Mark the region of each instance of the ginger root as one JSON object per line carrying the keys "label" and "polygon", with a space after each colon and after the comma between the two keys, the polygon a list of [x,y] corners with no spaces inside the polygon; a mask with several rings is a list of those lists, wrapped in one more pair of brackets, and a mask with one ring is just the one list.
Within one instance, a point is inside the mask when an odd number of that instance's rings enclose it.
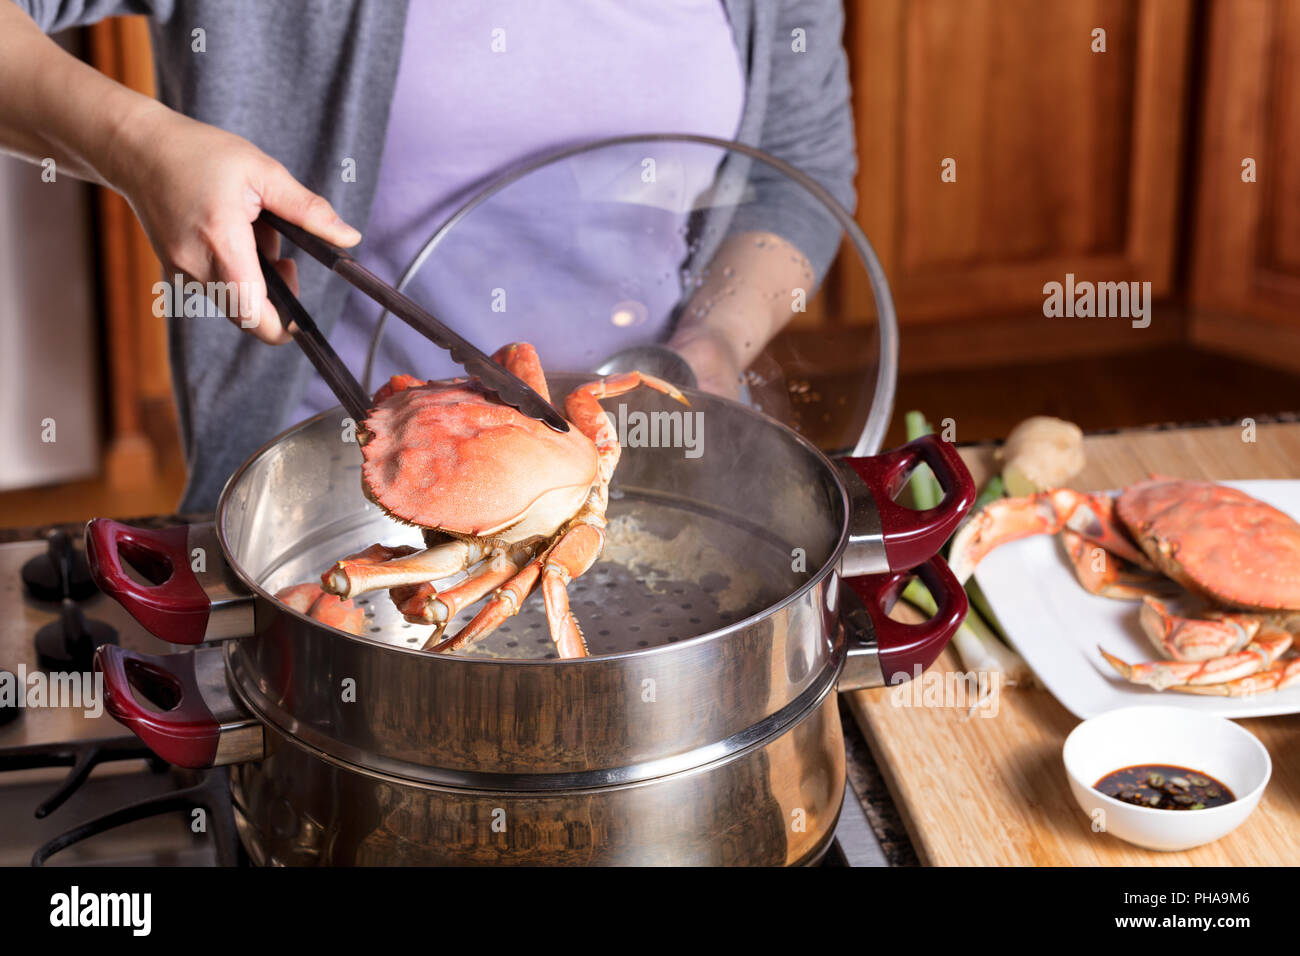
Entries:
{"label": "ginger root", "polygon": [[1078,426],[1070,422],[1047,416],[1034,416],[1021,422],[1011,432],[996,456],[1003,462],[1002,475],[1007,494],[1014,497],[1029,495],[1050,488],[1061,487],[1082,470],[1085,464],[1082,433]]}

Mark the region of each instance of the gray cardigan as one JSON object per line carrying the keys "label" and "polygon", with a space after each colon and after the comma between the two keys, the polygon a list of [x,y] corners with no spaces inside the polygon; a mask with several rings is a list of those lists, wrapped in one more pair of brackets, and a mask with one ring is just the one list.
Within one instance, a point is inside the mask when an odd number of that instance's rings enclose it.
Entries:
{"label": "gray cardigan", "polygon": [[[241,135],[284,164],[301,182],[327,198],[347,221],[364,229],[373,198],[402,45],[406,0],[276,0],[15,0],[47,33],[128,12],[150,16],[160,100],[183,113]],[[840,0],[723,0],[747,77],[744,106],[737,139],[776,155],[818,179],[844,206],[853,209],[855,156],[846,61],[840,40],[844,21]],[[295,347],[271,348],[217,320],[170,319],[169,338],[174,384],[189,476],[181,510],[211,510],[228,475],[285,426],[313,371]],[[756,165],[745,170],[754,189],[734,213],[728,230],[764,229],[783,236],[803,250],[820,278],[839,246],[840,233],[832,220],[811,210],[807,193]],[[302,302],[328,335],[346,298],[340,281],[310,259],[298,255]],[[339,165],[346,156],[356,160],[356,182],[342,182]],[[794,30],[805,30],[805,51],[794,51]],[[203,53],[192,50],[197,29],[203,29]]]}

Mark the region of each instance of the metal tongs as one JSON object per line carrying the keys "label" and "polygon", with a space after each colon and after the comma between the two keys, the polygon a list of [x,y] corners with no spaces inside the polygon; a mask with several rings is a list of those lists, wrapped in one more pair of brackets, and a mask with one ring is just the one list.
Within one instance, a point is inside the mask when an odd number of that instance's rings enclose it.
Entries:
{"label": "metal tongs", "polygon": [[[538,393],[402,293],[388,285],[356,261],[350,253],[264,210],[259,219],[441,348],[447,351],[453,360],[508,405],[562,433],[570,429],[563,416]],[[353,419],[359,423],[367,417],[372,401],[276,270],[259,250],[259,262],[267,285],[268,297],[279,313],[282,323]]]}

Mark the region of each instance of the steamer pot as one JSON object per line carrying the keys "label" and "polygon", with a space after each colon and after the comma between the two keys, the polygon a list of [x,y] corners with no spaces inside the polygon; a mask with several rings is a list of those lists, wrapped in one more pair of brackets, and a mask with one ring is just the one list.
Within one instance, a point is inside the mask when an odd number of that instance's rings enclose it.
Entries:
{"label": "steamer pot", "polygon": [[[98,653],[110,710],[165,759],[186,767],[230,764],[240,833],[253,860],[263,863],[536,863],[789,864],[816,859],[833,833],[845,781],[836,691],[906,679],[937,656],[966,612],[964,593],[935,553],[974,501],[974,486],[951,445],[930,436],[883,455],[832,462],[798,434],[741,404],[689,391],[704,439],[698,458],[672,447],[627,447],[612,485],[609,544],[600,562],[569,588],[594,656],[561,662],[536,656],[549,642],[539,599],[471,653],[438,656],[418,650],[425,632],[405,625],[382,594],[371,601],[368,637],[348,635],[291,610],[272,596],[281,587],[312,579],[336,556],[373,542],[418,543],[419,531],[393,522],[359,494],[360,453],[340,427],[341,411],[326,412],[271,441],[229,480],[212,524],[146,532],[100,518],[88,525],[88,550],[96,580],[157,636],[198,650],[153,658],[108,645]],[[884,613],[914,569],[940,601],[939,614],[921,626],[898,625]],[[946,489],[939,507],[918,513],[892,501],[913,468],[924,460]],[[621,413],[673,412],[661,395],[637,393]],[[558,396],[588,377],[556,374],[548,380]]]}

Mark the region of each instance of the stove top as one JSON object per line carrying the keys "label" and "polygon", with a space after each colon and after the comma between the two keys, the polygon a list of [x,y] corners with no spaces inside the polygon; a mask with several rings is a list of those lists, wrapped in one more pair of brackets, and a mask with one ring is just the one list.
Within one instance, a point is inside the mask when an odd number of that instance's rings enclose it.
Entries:
{"label": "stove top", "polygon": [[[0,600],[10,612],[0,620],[0,831],[0,865],[24,865],[57,848],[50,865],[211,865],[233,853],[233,819],[226,834],[229,799],[224,777],[204,791],[205,775],[171,768],[154,758],[136,736],[105,712],[91,661],[95,646],[110,641],[144,653],[165,654],[176,649],[150,636],[118,603],[99,593],[90,579],[81,550],[69,536],[59,531],[47,539],[0,544]],[[218,790],[224,793],[226,808],[210,809]]]}

